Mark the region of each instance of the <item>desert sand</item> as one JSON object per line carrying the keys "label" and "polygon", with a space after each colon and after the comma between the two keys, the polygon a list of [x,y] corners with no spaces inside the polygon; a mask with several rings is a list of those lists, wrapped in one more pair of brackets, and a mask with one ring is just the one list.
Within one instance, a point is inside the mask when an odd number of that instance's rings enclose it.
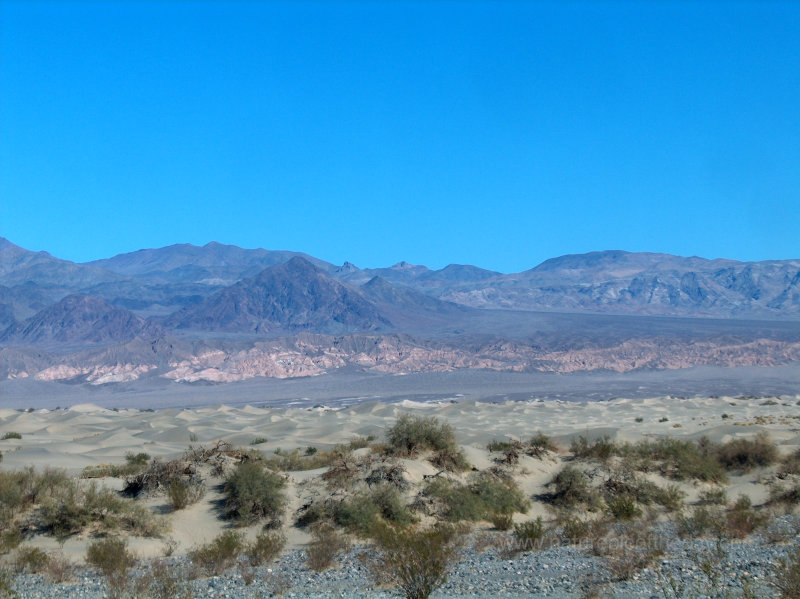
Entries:
{"label": "desert sand", "polygon": [[[0,435],[13,431],[22,438],[0,440],[3,470],[56,467],[78,476],[86,466],[123,463],[128,452],[147,452],[151,457],[175,458],[184,453],[189,445],[210,445],[222,440],[247,448],[256,437],[268,440],[252,447],[269,455],[277,449],[290,450],[312,446],[324,451],[359,436],[372,435],[379,440],[402,412],[431,415],[450,424],[469,462],[482,470],[493,463],[485,444],[493,440],[526,439],[540,430],[551,437],[563,450],[541,461],[523,456],[521,486],[530,497],[540,492],[560,467],[571,440],[575,435],[633,441],[650,436],[671,436],[694,439],[704,435],[720,443],[736,437],[752,437],[760,431],[768,432],[783,454],[800,447],[800,396],[764,398],[745,397],[620,399],[586,403],[555,401],[484,403],[472,401],[429,403],[367,403],[335,409],[325,407],[291,408],[229,407],[224,405],[180,410],[141,411],[136,409],[109,410],[87,403],[60,410],[20,411],[0,408]],[[180,552],[212,539],[228,526],[214,508],[222,494],[212,486],[201,501],[179,512],[171,512],[162,496],[147,500],[149,507],[168,518],[171,531],[167,536]],[[293,525],[293,513],[303,504],[306,482],[320,474],[325,469],[288,473],[289,508],[285,526],[290,548],[302,547],[308,540],[307,534]],[[730,478],[728,495],[748,494],[756,505],[765,501],[767,489],[758,482],[763,473],[756,471]],[[166,539],[133,539],[130,544],[143,558],[162,554]],[[407,460],[404,466],[412,483],[437,470],[425,460]],[[76,536],[67,540],[62,550],[79,561],[84,554],[89,538]],[[59,546],[54,537],[35,537],[32,543],[48,550]],[[544,504],[535,502],[530,512],[514,519],[525,519],[547,514]],[[697,483],[685,483],[688,502],[702,490]],[[123,480],[105,477],[99,484],[121,489]],[[256,526],[246,532],[254,536],[261,527]]]}

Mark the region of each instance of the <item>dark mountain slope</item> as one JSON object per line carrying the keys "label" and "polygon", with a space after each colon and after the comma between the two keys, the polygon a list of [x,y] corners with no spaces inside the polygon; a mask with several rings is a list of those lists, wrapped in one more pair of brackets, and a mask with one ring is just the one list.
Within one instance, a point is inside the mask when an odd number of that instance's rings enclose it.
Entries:
{"label": "dark mountain slope", "polygon": [[184,329],[265,334],[302,331],[329,332],[376,330],[390,326],[390,322],[381,315],[375,305],[356,290],[332,278],[303,258],[295,257],[286,263],[267,268],[254,277],[243,280],[216,293],[197,305],[180,311],[166,320],[166,325]]}
{"label": "dark mountain slope", "polygon": [[178,244],[156,249],[144,249],[88,263],[89,265],[99,267],[128,276],[133,276],[163,282],[204,282],[229,285],[242,278],[253,276],[265,268],[286,262],[295,257],[302,257],[326,272],[333,270],[334,266],[326,262],[299,252],[283,251],[271,251],[263,249],[244,249],[236,246],[211,242],[201,247],[190,244]]}
{"label": "dark mountain slope", "polygon": [[153,327],[127,310],[117,308],[102,299],[77,294],[68,296],[31,317],[6,329],[0,336],[0,343],[6,345],[33,344],[44,345],[52,343],[73,344],[113,342],[128,340],[140,335],[153,332]]}

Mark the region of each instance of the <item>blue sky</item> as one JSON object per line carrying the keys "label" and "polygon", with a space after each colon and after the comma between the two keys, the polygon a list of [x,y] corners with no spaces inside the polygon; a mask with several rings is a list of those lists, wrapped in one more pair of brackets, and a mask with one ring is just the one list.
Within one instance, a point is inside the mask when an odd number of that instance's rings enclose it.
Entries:
{"label": "blue sky", "polygon": [[0,234],[21,246],[80,261],[179,242],[202,244],[212,240],[243,246],[304,251],[337,264],[347,260],[365,268],[404,260],[437,268],[450,263],[469,263],[506,272],[520,271],[556,255],[608,248],[750,260],[800,257],[800,2],[318,2],[3,2],[0,6]]}

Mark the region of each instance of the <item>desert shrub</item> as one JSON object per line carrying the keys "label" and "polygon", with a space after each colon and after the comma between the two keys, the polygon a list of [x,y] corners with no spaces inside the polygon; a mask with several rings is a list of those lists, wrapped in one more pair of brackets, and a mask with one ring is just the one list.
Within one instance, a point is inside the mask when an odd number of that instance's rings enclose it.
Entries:
{"label": "desert shrub", "polygon": [[368,494],[359,494],[339,503],[333,514],[334,521],[339,525],[355,533],[363,535],[368,535],[378,520],[380,513],[380,509]]}
{"label": "desert shrub", "polygon": [[365,436],[358,436],[352,439],[348,442],[348,446],[351,450],[355,450],[365,448],[370,446],[370,445],[376,438],[372,435]]}
{"label": "desert shrub", "polygon": [[145,453],[134,454],[129,452],[126,456],[126,463],[121,465],[103,464],[91,466],[87,466],[83,471],[82,476],[86,478],[123,477],[132,476],[145,470],[150,459],[149,454]]}
{"label": "desert shrub", "polygon": [[286,543],[287,539],[282,533],[274,531],[264,531],[257,536],[252,543],[247,546],[246,551],[249,563],[255,567],[263,565],[270,562],[279,555]]}
{"label": "desert shrub", "polygon": [[642,513],[635,500],[631,495],[620,495],[606,499],[606,506],[608,513],[617,520],[626,521],[639,517]]}
{"label": "desert shrub", "polygon": [[718,506],[699,506],[694,508],[690,515],[680,515],[676,520],[676,526],[678,534],[682,538],[697,538],[707,536],[712,536],[718,538],[724,538],[727,534],[727,526],[725,512]]}
{"label": "desert shrub", "polygon": [[371,492],[371,497],[374,503],[378,506],[381,517],[386,521],[399,526],[407,526],[416,520],[408,508],[402,496],[396,487],[384,484],[374,488]]}
{"label": "desert shrub", "polygon": [[107,538],[94,541],[87,546],[86,562],[95,568],[105,577],[110,597],[121,597],[128,584],[130,570],[135,564],[136,560],[134,556],[129,550],[125,541],[118,538]]}
{"label": "desert shrub", "polygon": [[201,483],[197,484],[192,484],[182,481],[177,481],[170,484],[167,490],[167,494],[170,506],[175,510],[183,509],[190,505],[195,503],[201,499],[205,492],[205,485]]}
{"label": "desert shrub", "polygon": [[399,464],[384,464],[371,471],[369,475],[365,478],[365,482],[370,486],[382,484],[389,484],[402,491],[408,488],[408,484],[403,475],[406,470]]}
{"label": "desert shrub", "polygon": [[698,499],[698,505],[726,505],[728,501],[727,494],[725,490],[721,488],[713,488],[715,489],[710,489],[700,492]]}
{"label": "desert shrub", "polygon": [[390,581],[398,587],[407,599],[427,599],[433,591],[446,582],[449,571],[458,556],[460,538],[460,534],[456,527],[449,525],[439,525],[431,528],[405,528],[390,526],[381,527],[376,533],[375,544],[378,555],[372,566],[376,578]]}
{"label": "desert shrub", "polygon": [[593,522],[584,518],[578,516],[569,511],[559,513],[558,522],[562,529],[562,536],[572,543],[578,543],[591,537],[593,532]]}
{"label": "desert shrub", "polygon": [[784,478],[789,475],[800,475],[800,448],[787,455],[782,459],[777,473],[780,478]]}
{"label": "desert shrub", "polygon": [[302,453],[297,449],[289,453],[285,452],[280,449],[276,449],[273,455],[264,459],[265,466],[275,471],[289,472],[304,471],[326,467],[350,453],[349,448],[338,447],[331,451],[325,452],[321,452],[313,447],[308,447]]}
{"label": "desert shrub", "polygon": [[361,463],[348,451],[341,451],[332,455],[332,459],[328,462],[329,466],[328,470],[323,473],[322,478],[330,489],[339,489],[348,488],[354,482],[361,472]]}
{"label": "desert shrub", "polygon": [[751,501],[749,497],[741,494],[727,514],[727,522],[729,535],[736,538],[742,538],[750,534],[765,524],[767,519],[765,515],[760,514],[753,509]]}
{"label": "desert shrub", "polygon": [[535,520],[531,520],[514,525],[513,536],[518,550],[523,551],[539,550],[544,539],[547,531],[540,515]]}
{"label": "desert shrub", "polygon": [[242,534],[232,531],[225,531],[207,544],[188,551],[188,556],[192,563],[209,575],[217,576],[234,566],[239,556],[243,553],[245,548]]}
{"label": "desert shrub", "polygon": [[263,518],[277,519],[282,513],[286,500],[282,490],[287,483],[279,474],[265,470],[261,465],[250,462],[244,462],[239,464],[226,480],[224,487],[226,498],[226,514],[240,523],[250,523]]}
{"label": "desert shrub", "polygon": [[769,498],[768,503],[771,505],[782,505],[789,514],[795,506],[800,505],[800,484],[786,486],[779,484],[773,484],[769,490]]}
{"label": "desert shrub", "polygon": [[0,565],[0,599],[6,598],[13,599],[19,596],[13,588],[13,577],[10,571],[7,570],[4,566]]}
{"label": "desert shrub", "polygon": [[22,435],[21,434],[17,432],[10,431],[3,434],[2,438],[0,438],[0,440],[22,439]]}
{"label": "desert shrub", "polygon": [[509,514],[494,514],[489,517],[489,520],[492,524],[495,529],[501,531],[506,531],[510,529],[513,525],[513,515]]}
{"label": "desert shrub", "polygon": [[58,583],[63,583],[73,578],[75,567],[73,563],[61,553],[50,555],[45,570],[45,575],[51,582]]}
{"label": "desert shrub", "polygon": [[655,501],[667,511],[672,512],[680,511],[684,507],[685,503],[686,493],[676,485],[672,484],[669,484],[665,487],[658,487]]}
{"label": "desert shrub", "polygon": [[699,442],[670,438],[662,438],[654,440],[642,440],[634,444],[624,444],[619,447],[619,453],[628,459],[628,463],[636,469],[644,472],[659,471],[662,475],[679,480],[698,480],[706,482],[726,482],[727,476],[723,468],[714,455],[717,446],[702,438]]}
{"label": "desert shrub", "polygon": [[52,535],[64,537],[80,532],[91,525],[104,532],[121,529],[145,536],[157,536],[163,532],[165,525],[144,507],[129,499],[122,498],[108,488],[98,489],[94,483],[85,488],[81,487],[77,481],[69,481],[69,484],[62,485],[43,498],[37,514],[36,522],[40,528]]}
{"label": "desert shrub", "polygon": [[165,461],[156,459],[126,477],[123,492],[127,495],[135,497],[143,493],[148,494],[154,494],[165,492],[174,484],[181,483],[192,485],[200,485],[202,481],[196,467],[189,461],[180,459]]}
{"label": "desert shrub", "polygon": [[772,573],[771,580],[772,585],[777,589],[780,594],[781,599],[800,599],[800,548],[796,548],[789,552],[785,559],[777,564]]}
{"label": "desert shrub", "polygon": [[570,507],[580,504],[594,504],[596,495],[592,491],[584,474],[580,471],[572,466],[567,465],[556,474],[549,484],[553,490],[548,499],[557,506]]}
{"label": "desert shrub", "polygon": [[325,570],[332,566],[337,556],[349,548],[349,544],[346,538],[337,532],[332,524],[326,521],[316,523],[312,526],[311,535],[311,540],[306,550],[306,562],[309,568],[317,572]]}
{"label": "desert shrub", "polygon": [[728,470],[748,471],[758,467],[770,466],[778,461],[779,454],[776,446],[766,433],[762,432],[753,439],[733,439],[718,447],[716,454],[717,460]]}
{"label": "desert shrub", "polygon": [[555,444],[551,441],[550,437],[540,431],[538,431],[528,442],[524,450],[526,454],[534,457],[541,458],[548,452],[554,452],[558,449]]}
{"label": "desert shrub", "polygon": [[441,506],[442,514],[446,519],[452,522],[467,521],[476,521],[482,519],[486,513],[484,504],[467,486],[457,482],[441,478],[435,478],[428,483],[424,490],[424,494],[437,500]]}
{"label": "desert shrub", "polygon": [[452,522],[488,519],[499,514],[510,514],[527,511],[529,502],[513,480],[505,480],[487,472],[482,472],[471,477],[467,485],[439,478],[435,479],[429,483],[425,490],[425,494],[438,499],[442,503],[444,517]]}
{"label": "desert shrub", "polygon": [[514,480],[510,478],[504,479],[487,472],[480,472],[470,478],[469,489],[483,504],[486,515],[492,515],[501,514],[510,515],[516,512],[526,513],[531,504]]}
{"label": "desert shrub", "polygon": [[590,459],[596,459],[602,461],[606,461],[616,454],[618,450],[617,446],[607,437],[600,437],[591,442],[584,436],[578,436],[572,440],[570,451],[575,458]]}
{"label": "desert shrub", "polygon": [[454,434],[450,425],[441,422],[435,417],[426,417],[408,414],[404,414],[398,418],[394,425],[388,429],[386,434],[389,447],[395,455],[408,457],[413,456],[422,451],[455,451],[457,446]]}
{"label": "desert shrub", "polygon": [[628,523],[617,526],[612,536],[599,545],[604,560],[604,564],[615,580],[626,580],[632,577],[635,573],[652,564],[664,553],[666,546],[666,539],[653,533],[652,529],[642,523]]}
{"label": "desert shrub", "polygon": [[145,588],[142,596],[154,599],[193,599],[194,595],[182,569],[161,559],[155,559],[149,565],[149,569],[143,580]]}
{"label": "desert shrub", "polygon": [[14,559],[14,568],[18,573],[25,572],[35,573],[37,574],[45,571],[49,558],[46,552],[38,548],[30,546],[26,546],[18,549]]}
{"label": "desert shrub", "polygon": [[257,437],[253,439],[248,443],[252,446],[261,444],[269,442],[268,441],[268,439],[264,437]]}
{"label": "desert shrub", "polygon": [[442,470],[453,472],[459,472],[468,470],[472,467],[467,461],[465,456],[462,450],[456,447],[451,448],[436,450],[429,458],[428,461]]}

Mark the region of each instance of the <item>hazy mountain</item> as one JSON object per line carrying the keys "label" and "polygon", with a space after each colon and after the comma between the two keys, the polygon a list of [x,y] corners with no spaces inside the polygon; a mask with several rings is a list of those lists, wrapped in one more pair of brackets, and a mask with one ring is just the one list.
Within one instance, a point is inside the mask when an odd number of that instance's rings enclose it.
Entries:
{"label": "hazy mountain", "polygon": [[70,289],[74,290],[104,282],[120,280],[124,277],[103,269],[58,259],[43,251],[33,252],[19,247],[4,238],[0,238],[0,284],[10,287],[31,284],[44,288],[53,288],[59,290]]}
{"label": "hazy mountain", "polygon": [[303,258],[295,257],[285,263],[267,268],[254,277],[243,280],[214,294],[196,306],[182,310],[166,320],[166,325],[186,329],[260,334],[309,330],[320,332],[365,331],[388,327],[390,323],[381,315],[375,305],[358,291],[332,278]]}
{"label": "hazy mountain", "polygon": [[753,262],[740,262],[729,260],[711,260],[656,254],[609,251],[555,258],[525,272],[495,277],[484,282],[459,283],[437,291],[440,298],[475,307],[523,310],[547,310],[681,316],[749,317],[797,317],[800,313],[800,260]]}
{"label": "hazy mountain", "polygon": [[230,285],[240,279],[253,276],[267,267],[287,262],[294,257],[302,257],[326,272],[334,270],[334,266],[326,262],[299,252],[283,251],[271,251],[263,249],[245,249],[235,246],[211,242],[201,247],[190,244],[178,244],[156,249],[144,249],[133,252],[121,254],[108,259],[97,260],[86,264],[129,276],[144,278],[160,282],[194,282],[215,285]]}
{"label": "hazy mountain", "polygon": [[0,336],[0,342],[7,344],[43,344],[58,343],[71,344],[113,342],[131,339],[154,330],[153,326],[139,318],[129,311],[117,308],[102,299],[77,294],[68,296],[31,317],[6,329]]}

